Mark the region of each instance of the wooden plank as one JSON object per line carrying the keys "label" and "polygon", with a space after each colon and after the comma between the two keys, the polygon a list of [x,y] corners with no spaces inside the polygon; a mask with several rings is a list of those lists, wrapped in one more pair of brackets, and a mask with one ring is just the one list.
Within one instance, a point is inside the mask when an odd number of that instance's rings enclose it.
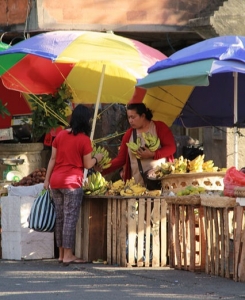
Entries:
{"label": "wooden plank", "polygon": [[242,228],[243,230],[241,236],[241,245],[242,245],[240,261],[239,268],[239,276],[238,278],[240,282],[245,282],[245,224],[244,207],[243,208],[243,224]]}
{"label": "wooden plank", "polygon": [[200,206],[199,209],[199,247],[200,265],[201,271],[205,271],[205,267],[206,249],[206,238],[205,234],[204,217],[204,208]]}
{"label": "wooden plank", "polygon": [[181,208],[181,212],[182,230],[182,249],[183,265],[185,270],[187,270],[187,257],[186,240],[186,218],[185,216],[186,206],[182,205]]}
{"label": "wooden plank", "polygon": [[236,281],[238,281],[238,269],[239,261],[240,249],[241,241],[242,225],[243,211],[243,207],[239,206],[236,206],[234,209],[234,218],[236,226],[234,228],[234,264],[233,269],[234,267],[234,272],[233,279]]}
{"label": "wooden plank", "polygon": [[190,214],[189,207],[188,205],[184,207],[186,207],[186,238],[187,254],[187,265],[189,271],[190,266],[190,262],[191,256],[190,258],[191,250],[190,233]]}
{"label": "wooden plank", "polygon": [[120,250],[121,250],[120,245],[120,227],[121,221],[120,204],[120,200],[117,199],[116,202],[116,212],[117,210],[116,219],[116,264],[119,265],[120,265],[120,259],[121,255]]}
{"label": "wooden plank", "polygon": [[142,267],[144,264],[145,259],[144,248],[145,248],[144,243],[144,229],[145,211],[145,199],[143,198],[139,198],[138,203],[138,229],[137,252],[137,265],[138,267]]}
{"label": "wooden plank", "polygon": [[128,223],[128,264],[129,266],[133,266],[136,265],[135,258],[136,237],[136,212],[135,199],[128,199]]}
{"label": "wooden plank", "polygon": [[230,238],[229,233],[228,213],[228,209],[226,208],[225,207],[223,211],[224,223],[224,228],[225,246],[225,276],[226,278],[230,278],[229,263],[229,242]]}
{"label": "wooden plank", "polygon": [[151,234],[151,203],[152,201],[149,197],[146,201],[146,227],[145,232],[146,236],[145,245],[145,267],[149,267],[151,264],[152,255],[151,251],[152,245],[151,239],[152,241]]}
{"label": "wooden plank", "polygon": [[216,208],[213,209],[214,219],[214,227],[215,229],[214,234],[215,248],[214,246],[215,260],[215,275],[218,276],[219,274],[220,259],[219,238],[219,232],[218,215],[218,209]]}
{"label": "wooden plank", "polygon": [[120,252],[121,256],[120,261],[120,266],[125,267],[127,266],[126,253],[126,249],[127,231],[127,225],[126,210],[126,206],[127,200],[122,198],[123,199],[119,199],[119,201],[121,204],[120,217],[121,221],[120,228]]}
{"label": "wooden plank", "polygon": [[174,248],[174,237],[173,239],[174,231],[175,207],[173,204],[170,204],[169,207],[169,220],[168,224],[169,230],[169,264],[171,268],[174,268],[175,266],[175,262],[174,257],[175,253]]}
{"label": "wooden plank", "polygon": [[82,213],[81,209],[82,211],[82,207],[81,205],[79,212],[79,216],[78,221],[76,227],[76,232],[75,249],[75,253],[76,257],[82,257],[82,219],[81,217]]}
{"label": "wooden plank", "polygon": [[214,236],[215,231],[214,226],[214,216],[213,211],[214,209],[210,207],[209,209],[210,211],[210,244],[211,248],[210,263],[210,270],[211,274],[214,274],[215,261],[214,257],[215,253],[214,249],[215,245]]}
{"label": "wooden plank", "polygon": [[221,208],[219,209],[220,227],[220,253],[221,257],[220,262],[220,275],[221,277],[225,277],[225,248],[224,231],[224,222],[223,209]]}
{"label": "wooden plank", "polygon": [[83,232],[83,242],[82,246],[83,250],[83,259],[87,261],[89,260],[89,232],[90,214],[90,199],[84,199],[84,208],[83,206],[84,212],[84,216],[82,232]]}
{"label": "wooden plank", "polygon": [[160,199],[155,199],[153,202],[152,222],[152,249],[153,247],[152,267],[159,267],[160,265],[160,225],[159,227],[160,219]]}
{"label": "wooden plank", "polygon": [[106,211],[107,203],[107,199],[103,199],[97,198],[95,199],[91,199],[91,201],[89,201],[90,210],[89,217],[89,251],[88,255],[89,257],[89,261],[91,261],[101,259],[105,260],[107,259],[106,248],[104,242],[105,238],[103,234],[106,232],[107,225],[106,222],[106,216],[104,212]]}
{"label": "wooden plank", "polygon": [[167,265],[167,247],[168,249],[167,240],[167,204],[164,198],[160,200],[161,212],[161,229],[160,227],[161,235],[161,266],[163,267]]}
{"label": "wooden plank", "polygon": [[181,253],[180,236],[180,225],[179,227],[180,223],[180,211],[179,213],[180,208],[179,205],[175,205],[175,237],[175,241],[176,259],[176,267],[177,269],[181,269]]}
{"label": "wooden plank", "polygon": [[111,218],[112,210],[112,201],[114,201],[110,198],[108,198],[107,203],[107,262],[110,266],[112,263],[112,216]]}
{"label": "wooden plank", "polygon": [[114,266],[117,262],[116,257],[116,253],[117,247],[116,249],[117,235],[117,224],[116,220],[117,216],[117,210],[116,201],[118,200],[113,199],[112,204],[112,237],[112,263]]}
{"label": "wooden plank", "polygon": [[206,250],[205,267],[205,271],[208,275],[209,273],[209,228],[208,213],[208,209],[205,205],[204,210],[204,217],[205,227],[206,243]]}
{"label": "wooden plank", "polygon": [[193,272],[195,271],[195,264],[196,260],[195,250],[195,222],[194,207],[192,206],[188,206],[189,223],[190,235],[190,263],[189,270]]}

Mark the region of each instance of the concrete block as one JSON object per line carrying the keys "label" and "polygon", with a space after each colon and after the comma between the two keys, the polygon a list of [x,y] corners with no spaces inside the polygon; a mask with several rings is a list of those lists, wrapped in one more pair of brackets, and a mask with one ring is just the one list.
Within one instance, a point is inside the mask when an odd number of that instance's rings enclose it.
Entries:
{"label": "concrete block", "polygon": [[12,259],[16,260],[25,259],[33,259],[54,258],[54,233],[38,232],[28,228],[28,222],[27,220],[33,203],[36,197],[24,196],[19,197],[15,196],[8,196],[6,197],[1,197],[1,206],[2,214],[1,218],[2,234],[2,259]]}

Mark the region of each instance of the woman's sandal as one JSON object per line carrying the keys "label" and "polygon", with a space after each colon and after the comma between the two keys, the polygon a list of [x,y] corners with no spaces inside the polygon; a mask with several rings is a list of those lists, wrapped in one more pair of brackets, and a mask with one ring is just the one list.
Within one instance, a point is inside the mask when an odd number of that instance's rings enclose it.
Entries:
{"label": "woman's sandal", "polygon": [[84,261],[76,258],[75,260],[68,262],[63,262],[63,266],[69,266],[71,264],[85,264],[89,262],[85,261]]}

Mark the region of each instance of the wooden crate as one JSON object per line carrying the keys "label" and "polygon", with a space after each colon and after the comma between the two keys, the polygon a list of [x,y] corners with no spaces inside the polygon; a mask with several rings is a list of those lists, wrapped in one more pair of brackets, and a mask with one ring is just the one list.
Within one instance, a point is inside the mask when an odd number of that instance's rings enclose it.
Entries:
{"label": "wooden crate", "polygon": [[113,197],[108,199],[107,220],[107,264],[116,264],[120,266],[156,267],[167,266],[167,261],[167,205],[165,200],[159,197],[153,199],[149,197],[131,198],[119,197],[117,198]]}
{"label": "wooden crate", "polygon": [[223,197],[219,197],[222,199],[215,199],[213,196],[209,199],[200,200],[204,209],[206,238],[207,239],[206,248],[206,260],[205,271],[207,274],[211,274],[232,279],[235,281],[240,281],[245,282],[245,208],[237,204],[235,198]]}
{"label": "wooden crate", "polygon": [[204,227],[204,220],[203,209],[200,204],[200,199],[199,195],[194,195],[192,196],[166,197],[165,199],[168,205],[169,211],[168,229],[169,235],[169,265],[173,268],[194,271],[205,271],[205,252],[206,248],[205,244]]}

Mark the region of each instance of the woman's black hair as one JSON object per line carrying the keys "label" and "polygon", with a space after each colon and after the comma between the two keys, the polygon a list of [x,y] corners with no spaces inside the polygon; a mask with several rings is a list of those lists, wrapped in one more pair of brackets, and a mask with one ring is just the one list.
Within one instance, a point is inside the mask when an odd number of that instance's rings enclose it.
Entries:
{"label": "woman's black hair", "polygon": [[150,121],[151,121],[151,120],[153,116],[152,111],[148,108],[146,107],[144,103],[137,103],[133,104],[128,104],[126,108],[128,109],[126,110],[135,110],[138,115],[139,113],[140,117],[142,114],[145,114],[146,119]]}
{"label": "woman's black hair", "polygon": [[72,134],[76,135],[79,133],[85,133],[88,137],[91,131],[91,127],[90,123],[91,115],[89,108],[81,104],[78,104],[75,108],[72,113],[70,122],[71,132]]}

